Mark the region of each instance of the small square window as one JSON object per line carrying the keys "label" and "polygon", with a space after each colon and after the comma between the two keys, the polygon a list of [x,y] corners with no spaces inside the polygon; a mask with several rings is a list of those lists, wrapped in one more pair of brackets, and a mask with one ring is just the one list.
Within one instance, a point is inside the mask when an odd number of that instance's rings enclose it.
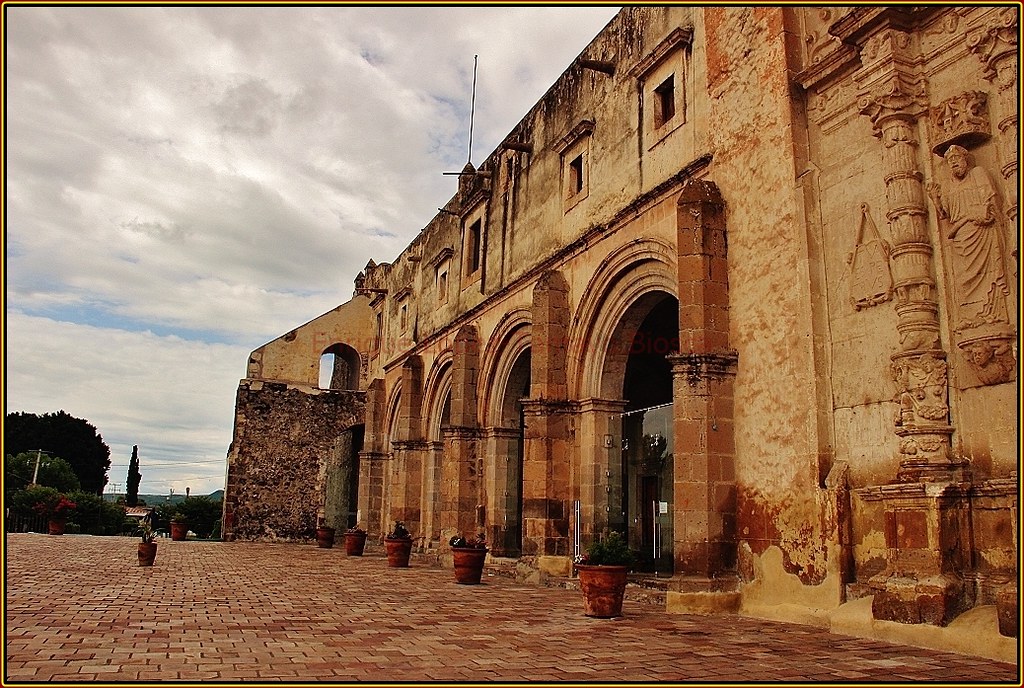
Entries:
{"label": "small square window", "polygon": [[654,89],[655,99],[655,119],[654,124],[655,128],[661,127],[675,116],[676,111],[675,102],[675,93],[674,74],[670,74],[661,84]]}

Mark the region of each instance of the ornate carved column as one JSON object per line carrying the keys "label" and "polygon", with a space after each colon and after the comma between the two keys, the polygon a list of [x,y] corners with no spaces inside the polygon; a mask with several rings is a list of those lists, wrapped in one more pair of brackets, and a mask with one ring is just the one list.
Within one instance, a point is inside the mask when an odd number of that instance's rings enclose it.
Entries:
{"label": "ornate carved column", "polygon": [[933,252],[928,233],[925,197],[917,155],[918,146],[917,121],[927,110],[926,82],[909,69],[911,35],[888,27],[870,38],[862,53],[868,60],[857,81],[862,88],[857,99],[861,113],[871,118],[874,134],[881,142],[888,217],[893,237],[891,260],[900,349],[891,356],[891,371],[898,390],[899,410],[895,422],[897,435],[901,438],[899,479],[904,482],[920,480],[944,480],[963,477],[964,466],[952,459],[949,442],[954,429],[949,422],[947,356],[940,344],[938,310],[933,269]]}
{"label": "ornate carved column", "polygon": [[[1018,90],[1018,32],[1019,20],[1017,8],[1003,8],[983,26],[968,31],[966,38],[968,49],[979,57],[985,68],[985,78],[994,84],[998,91],[998,115],[997,126],[1001,134],[1000,151],[1001,166],[1006,200],[1006,214],[1012,226],[1016,226],[1017,213],[1018,137],[1017,133],[1019,97]],[[1012,246],[1012,254],[1017,259],[1017,246]]]}
{"label": "ornate carved column", "polygon": [[967,495],[970,486],[966,462],[954,459],[951,450],[952,428],[948,400],[947,355],[939,340],[939,310],[934,278],[933,251],[929,236],[923,178],[918,157],[918,121],[927,111],[926,81],[916,72],[917,58],[912,35],[904,30],[898,16],[889,16],[883,11],[857,27],[863,67],[856,76],[859,111],[871,119],[874,134],[881,142],[887,213],[893,239],[891,266],[894,279],[894,298],[900,349],[891,355],[891,370],[897,389],[898,408],[894,428],[899,438],[899,464],[896,483],[859,490],[866,501],[881,501],[884,506],[887,567],[868,582],[873,590],[872,611],[875,618],[906,623],[945,625],[969,605],[962,573],[970,564],[970,533]]}

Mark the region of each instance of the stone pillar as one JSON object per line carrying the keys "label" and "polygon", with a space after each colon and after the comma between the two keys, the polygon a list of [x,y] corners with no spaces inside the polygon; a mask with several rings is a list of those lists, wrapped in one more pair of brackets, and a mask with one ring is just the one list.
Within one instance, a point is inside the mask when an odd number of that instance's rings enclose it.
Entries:
{"label": "stone pillar", "polygon": [[668,358],[673,365],[674,487],[674,564],[676,574],[706,580],[714,579],[735,568],[736,552],[735,528],[736,494],[734,468],[733,387],[738,356],[729,348],[728,289],[724,204],[717,188],[712,182],[691,180],[684,185],[677,203],[677,228],[680,354]]}
{"label": "stone pillar", "polygon": [[464,325],[455,338],[452,377],[450,426],[442,431],[444,446],[441,471],[441,509],[440,520],[441,530],[440,543],[442,552],[453,535],[469,537],[484,529],[479,508],[483,503],[481,496],[481,440],[477,412],[477,388],[479,384],[479,336],[475,325]]}
{"label": "stone pillar", "polygon": [[523,554],[536,557],[537,566],[548,573],[564,575],[570,571],[569,524],[571,495],[570,424],[572,409],[567,400],[566,364],[567,330],[570,317],[568,302],[568,284],[560,272],[549,271],[540,278],[534,290],[532,311],[531,386],[531,399],[523,401],[524,419],[523,519],[524,523]]}
{"label": "stone pillar", "polygon": [[606,529],[625,531],[627,526],[627,515],[624,511],[622,463],[622,426],[620,418],[627,405],[626,400],[616,400],[592,398],[580,400],[578,416],[580,462],[579,483],[582,519],[581,538],[584,545]]}
{"label": "stone pillar", "polygon": [[486,535],[493,556],[517,557],[521,552],[521,515],[519,505],[521,494],[522,477],[520,465],[519,446],[522,441],[522,433],[518,428],[490,427],[484,431],[486,449],[485,456],[486,494],[490,495]]}
{"label": "stone pillar", "polygon": [[391,489],[389,493],[389,529],[394,521],[402,521],[414,538],[423,538],[420,510],[424,456],[429,448],[424,439],[422,416],[423,388],[423,366],[421,356],[415,355],[408,358],[402,368],[402,390],[399,405],[397,436],[392,442]]}
{"label": "stone pillar", "polygon": [[862,69],[855,75],[860,113],[870,118],[874,135],[881,143],[882,169],[893,242],[891,259],[900,347],[891,357],[898,404],[894,431],[900,439],[897,483],[859,490],[864,500],[884,502],[887,568],[868,582],[874,593],[871,607],[875,618],[900,622],[944,625],[967,606],[962,573],[970,563],[969,478],[966,462],[954,459],[950,446],[952,428],[948,400],[947,355],[939,340],[939,309],[934,278],[934,267],[918,151],[918,124],[927,107],[926,81],[913,70],[918,63],[912,35],[888,21],[883,11],[862,34]]}
{"label": "stone pillar", "polygon": [[876,61],[865,66],[856,78],[862,89],[857,99],[861,112],[872,120],[874,137],[880,138],[887,200],[887,217],[891,226],[893,244],[891,258],[900,349],[892,355],[892,374],[898,390],[899,409],[895,432],[900,438],[900,481],[962,479],[965,466],[952,458],[949,441],[954,429],[949,423],[947,356],[939,341],[939,324],[931,246],[927,224],[927,210],[917,154],[918,145],[917,124],[927,105],[925,80],[907,71],[911,36],[901,31],[886,28],[871,38]]}
{"label": "stone pillar", "polygon": [[360,452],[357,512],[357,525],[366,529],[370,539],[377,539],[387,532],[384,522],[384,485],[386,476],[387,454],[383,451],[385,431],[386,406],[384,381],[378,378],[371,382],[366,391],[366,411],[364,445],[364,451]]}
{"label": "stone pillar", "polygon": [[427,546],[440,541],[441,476],[444,444],[442,440],[428,442],[426,446],[424,472],[421,518],[423,533]]}

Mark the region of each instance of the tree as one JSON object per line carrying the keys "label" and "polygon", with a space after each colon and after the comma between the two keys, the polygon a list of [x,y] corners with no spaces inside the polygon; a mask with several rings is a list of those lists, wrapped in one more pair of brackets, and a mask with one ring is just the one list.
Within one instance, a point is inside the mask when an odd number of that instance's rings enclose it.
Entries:
{"label": "tree", "polygon": [[5,501],[9,501],[14,493],[29,486],[35,473],[36,462],[39,458],[39,467],[36,481],[39,485],[51,487],[63,492],[80,490],[80,483],[73,469],[69,463],[58,457],[26,451],[15,456],[7,455],[4,462],[4,489]]}
{"label": "tree", "polygon": [[139,470],[138,448],[137,445],[133,445],[132,454],[130,461],[127,478],[126,504],[130,507],[138,506],[138,491],[142,476]]}
{"label": "tree", "polygon": [[107,473],[110,467],[110,450],[92,424],[85,420],[71,416],[63,411],[41,415],[19,412],[6,414],[4,433],[5,451],[15,455],[41,449],[52,455],[61,457],[71,466],[78,478],[83,491],[101,494],[107,482]]}
{"label": "tree", "polygon": [[161,527],[166,526],[175,515],[179,513],[185,517],[189,530],[194,532],[197,537],[204,539],[210,538],[214,533],[219,531],[220,520],[222,515],[222,500],[213,500],[206,496],[189,497],[174,504],[167,503],[157,507],[157,518]]}
{"label": "tree", "polygon": [[68,495],[77,505],[72,516],[73,521],[81,527],[81,532],[85,534],[98,535],[116,535],[126,532],[131,532],[134,528],[134,523],[129,527],[126,523],[126,518],[123,506],[107,501],[95,494],[84,492],[75,492]]}

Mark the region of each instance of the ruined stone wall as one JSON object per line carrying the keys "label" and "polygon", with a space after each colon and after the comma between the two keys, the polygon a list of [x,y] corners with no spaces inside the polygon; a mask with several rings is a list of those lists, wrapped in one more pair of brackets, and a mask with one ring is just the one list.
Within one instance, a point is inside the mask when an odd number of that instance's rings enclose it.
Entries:
{"label": "ruined stone wall", "polygon": [[365,392],[327,391],[306,387],[254,380],[242,380],[237,391],[235,429],[228,460],[225,506],[225,537],[241,539],[298,540],[314,537],[319,518],[324,512],[328,467],[337,467],[341,462],[336,455],[343,448],[338,446],[348,430],[363,423]]}

